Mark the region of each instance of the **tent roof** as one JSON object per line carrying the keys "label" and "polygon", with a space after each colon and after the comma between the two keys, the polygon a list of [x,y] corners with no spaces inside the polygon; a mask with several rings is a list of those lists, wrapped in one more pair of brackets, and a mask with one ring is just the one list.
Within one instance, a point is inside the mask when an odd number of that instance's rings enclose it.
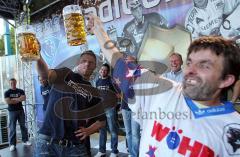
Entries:
{"label": "tent roof", "polygon": [[21,11],[22,13],[23,7],[23,1],[25,0],[0,0],[0,17],[7,19],[11,19],[13,20],[16,15],[20,14]]}

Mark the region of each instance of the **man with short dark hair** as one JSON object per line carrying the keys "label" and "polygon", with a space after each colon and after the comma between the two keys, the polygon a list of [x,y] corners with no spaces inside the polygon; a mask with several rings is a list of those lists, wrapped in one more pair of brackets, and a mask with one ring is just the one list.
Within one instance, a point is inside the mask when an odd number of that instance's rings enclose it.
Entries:
{"label": "man with short dark hair", "polygon": [[162,76],[169,79],[174,81],[177,82],[182,82],[183,78],[183,72],[181,67],[183,63],[181,54],[177,53],[172,53],[169,58],[170,62],[170,71],[163,74]]}
{"label": "man with short dark hair", "polygon": [[146,69],[139,68],[139,65],[135,64],[135,72],[133,71],[132,79],[125,79],[129,70],[122,70],[124,66],[129,67],[126,63],[123,57],[116,47],[106,48],[104,44],[109,38],[103,28],[102,23],[99,18],[93,15],[89,15],[88,29],[95,34],[100,44],[102,50],[106,58],[114,68],[115,71],[113,76],[120,82],[120,88],[127,93],[130,89],[135,95],[133,101],[134,111],[136,114],[136,118],[143,128],[141,139],[139,156],[165,156],[169,157],[182,156],[188,156],[193,157],[198,156],[206,156],[210,157],[219,156],[238,156],[240,153],[239,141],[240,125],[240,117],[234,108],[232,103],[227,101],[221,101],[220,98],[223,90],[230,88],[235,82],[239,76],[240,72],[240,49],[233,41],[224,39],[221,37],[204,37],[197,39],[190,44],[188,51],[186,65],[184,69],[184,79],[182,84],[174,84],[170,81],[155,75]]}
{"label": "man with short dark hair", "polygon": [[5,101],[8,105],[9,117],[9,139],[10,151],[14,151],[16,148],[16,124],[18,120],[18,122],[20,126],[22,136],[22,140],[24,143],[24,145],[31,145],[31,144],[28,140],[28,133],[27,129],[25,125],[25,114],[23,109],[22,102],[26,100],[25,92],[23,90],[16,87],[17,82],[15,78],[12,78],[9,80],[11,88],[9,89],[4,93]]}
{"label": "man with short dark hair", "polygon": [[[116,105],[115,107],[107,109],[105,113],[107,122],[105,127],[100,129],[99,134],[99,152],[94,156],[97,157],[101,157],[106,155],[106,150],[107,132],[107,127],[108,127],[111,137],[111,152],[110,157],[117,157],[119,151],[118,150],[118,133],[117,118],[117,114]],[[102,65],[99,71],[100,77],[97,79],[96,84],[96,88],[97,88],[101,91],[105,91],[107,90],[115,93],[116,91],[113,84],[110,74],[110,66],[106,63]]]}
{"label": "man with short dark hair", "polygon": [[[99,103],[100,99],[96,97],[91,93],[91,89],[94,90],[89,81],[91,76],[93,72],[96,67],[96,57],[92,50],[88,50],[81,53],[77,66],[76,73],[71,70],[67,68],[55,69],[48,69],[47,65],[41,57],[37,62],[37,67],[38,73],[42,78],[47,79],[48,77],[49,82],[52,86],[49,96],[48,106],[43,124],[39,131],[39,135],[37,140],[36,151],[35,155],[38,156],[44,155],[51,156],[56,156],[60,157],[71,156],[86,157],[90,156],[89,146],[88,136],[96,132],[105,125],[104,121],[106,117],[102,116],[94,115],[95,118],[90,117],[88,120],[94,121],[90,124],[87,124],[87,119],[80,119],[83,113],[82,114],[78,113],[83,110],[88,109]],[[91,114],[89,113],[84,113],[86,114]]]}
{"label": "man with short dark hair", "polygon": [[47,79],[43,79],[43,78],[39,76],[38,78],[41,85],[40,87],[40,91],[43,98],[44,103],[43,104],[43,114],[45,118],[45,113],[46,111],[49,98],[49,94],[51,89],[51,86],[49,84]]}

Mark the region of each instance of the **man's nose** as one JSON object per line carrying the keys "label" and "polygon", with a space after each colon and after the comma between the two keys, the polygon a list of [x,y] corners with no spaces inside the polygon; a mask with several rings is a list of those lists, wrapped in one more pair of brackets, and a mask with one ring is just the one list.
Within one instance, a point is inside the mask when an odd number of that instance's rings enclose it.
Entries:
{"label": "man's nose", "polygon": [[197,69],[196,65],[192,64],[193,65],[187,65],[189,66],[185,67],[185,73],[188,74],[196,74],[197,73]]}

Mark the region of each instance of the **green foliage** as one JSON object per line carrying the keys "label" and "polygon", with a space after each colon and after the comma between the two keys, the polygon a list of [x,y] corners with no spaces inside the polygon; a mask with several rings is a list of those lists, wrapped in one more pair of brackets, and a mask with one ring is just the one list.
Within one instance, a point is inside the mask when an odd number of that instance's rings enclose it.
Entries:
{"label": "green foliage", "polygon": [[0,56],[3,56],[5,54],[4,45],[4,39],[2,34],[0,37]]}
{"label": "green foliage", "polygon": [[11,27],[10,32],[10,42],[13,55],[14,54],[16,54],[16,51],[15,46],[16,48],[15,43],[15,28]]}
{"label": "green foliage", "polygon": [[[13,54],[16,54],[15,41],[15,30],[12,26],[10,29],[10,41],[11,49]],[[5,54],[5,50],[4,41],[4,37],[2,34],[0,37],[0,56],[6,55]]]}

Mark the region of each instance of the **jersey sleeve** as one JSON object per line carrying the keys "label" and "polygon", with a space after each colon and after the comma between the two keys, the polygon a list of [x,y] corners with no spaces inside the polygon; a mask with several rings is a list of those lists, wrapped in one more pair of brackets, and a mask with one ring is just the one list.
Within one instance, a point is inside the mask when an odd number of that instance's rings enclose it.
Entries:
{"label": "jersey sleeve", "polygon": [[197,12],[196,8],[193,7],[193,8],[189,10],[186,16],[185,23],[185,27],[191,34],[193,39],[195,39],[199,37],[198,26],[197,26],[195,21],[197,17],[196,18]]}
{"label": "jersey sleeve", "polygon": [[21,95],[25,95],[24,89],[23,91],[21,88],[20,93]]}
{"label": "jersey sleeve", "polygon": [[224,14],[227,15],[231,14],[237,7],[240,3],[240,0],[232,0],[228,1],[230,0],[225,0],[224,3]]}

